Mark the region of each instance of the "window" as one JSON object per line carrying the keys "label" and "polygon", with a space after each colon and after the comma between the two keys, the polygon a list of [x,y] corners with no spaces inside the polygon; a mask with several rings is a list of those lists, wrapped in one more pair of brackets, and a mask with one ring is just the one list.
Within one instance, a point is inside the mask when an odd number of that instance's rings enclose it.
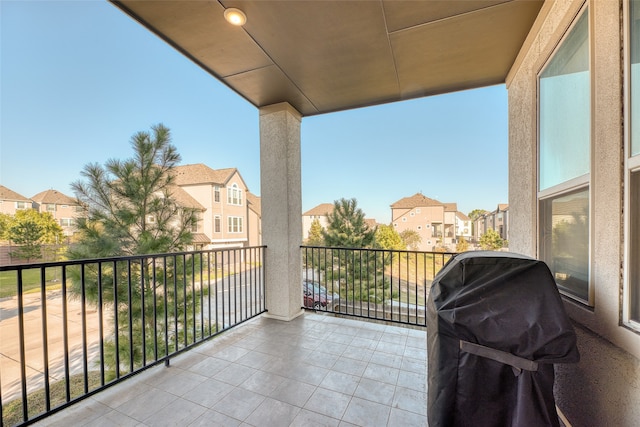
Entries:
{"label": "window", "polygon": [[402,219],[402,222],[406,222],[407,220],[406,216],[405,218],[404,216]]}
{"label": "window", "polygon": [[550,60],[539,75],[539,234],[540,256],[549,265],[560,291],[585,303],[590,303],[589,278],[589,197],[591,126],[588,16],[586,8],[563,40]]}
{"label": "window", "polygon": [[421,212],[420,208],[417,208],[415,211],[417,212],[415,213],[419,213],[417,214],[421,213]]}
{"label": "window", "polygon": [[640,0],[629,1],[629,62],[630,70],[628,83],[629,87],[629,113],[627,134],[628,140],[626,147],[627,152],[626,163],[627,172],[626,199],[626,226],[628,238],[627,256],[625,257],[626,273],[626,282],[624,312],[625,322],[633,321],[636,329],[640,328],[640,266],[637,261],[640,254],[640,133]]}
{"label": "window", "polygon": [[57,209],[55,209],[55,204],[46,204],[46,210],[49,212],[53,212]]}
{"label": "window", "polygon": [[241,217],[237,217],[231,216],[229,217],[228,218],[228,232],[231,233],[242,233],[243,231],[243,218]]}
{"label": "window", "polygon": [[31,207],[28,202],[23,202],[20,201],[16,202],[16,209],[20,210],[27,209]]}
{"label": "window", "polygon": [[63,218],[61,219],[60,220],[60,225],[64,227],[68,227],[73,226],[74,222],[74,220],[70,218]]}
{"label": "window", "polygon": [[417,226],[417,230],[422,230],[422,226]]}
{"label": "window", "polygon": [[238,185],[234,183],[232,186],[227,188],[227,203],[233,205],[242,205],[242,190],[238,188]]}
{"label": "window", "polygon": [[220,188],[219,186],[215,186],[214,189],[214,201],[218,203],[220,202]]}
{"label": "window", "polygon": [[221,231],[221,217],[219,216],[214,216],[214,232],[216,233],[220,233]]}
{"label": "window", "polygon": [[415,216],[415,212],[410,212],[410,216],[412,217]]}
{"label": "window", "polygon": [[146,220],[147,223],[152,224],[156,222],[156,218],[155,215],[147,215]]}

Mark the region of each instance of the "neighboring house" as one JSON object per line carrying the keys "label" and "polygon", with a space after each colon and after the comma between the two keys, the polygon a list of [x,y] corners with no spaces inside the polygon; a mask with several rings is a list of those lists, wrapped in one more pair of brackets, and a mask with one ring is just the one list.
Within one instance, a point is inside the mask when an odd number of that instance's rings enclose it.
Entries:
{"label": "neighboring house", "polygon": [[[303,234],[303,241],[308,239],[311,226],[314,220],[318,220],[322,228],[326,229],[328,225],[328,217],[334,210],[334,203],[323,203],[309,210],[302,214]],[[375,229],[378,225],[377,221],[372,218],[365,218],[364,221],[367,226],[371,229]]]}
{"label": "neighboring house", "polygon": [[247,190],[246,198],[248,207],[247,214],[247,222],[249,241],[251,246],[258,246],[262,245],[261,215],[261,201],[260,197],[255,195]]}
{"label": "neighboring house", "polygon": [[509,240],[509,204],[499,204],[496,210],[491,212],[487,212],[477,217],[474,223],[474,238],[477,242],[489,229],[496,231],[503,240]]}
{"label": "neighboring house", "polygon": [[203,229],[201,231],[208,241],[206,248],[226,248],[254,246],[259,242],[250,241],[250,237],[256,238],[260,241],[260,234],[252,235],[249,231],[249,211],[247,201],[248,189],[238,170],[234,168],[219,169],[215,170],[203,164],[180,165],[174,168],[175,184],[184,190],[204,208],[202,222]]}
{"label": "neighboring house", "polygon": [[[195,226],[191,230],[193,237],[192,245],[186,248],[188,250],[198,250],[206,248],[210,243],[210,239],[204,232],[204,215],[206,211],[205,207],[201,204],[185,190],[178,186],[173,185],[168,188],[172,198],[179,206],[196,210],[197,222]],[[147,217],[147,222],[154,222],[153,214]]]}
{"label": "neighboring house", "polygon": [[85,215],[85,209],[79,204],[78,200],[64,194],[54,189],[49,189],[35,195],[31,198],[34,203],[34,208],[40,212],[47,212],[51,214],[58,224],[62,227],[64,235],[68,237],[73,235],[75,231],[75,223],[77,218]]}
{"label": "neighboring house", "polygon": [[392,217],[392,224],[395,230],[400,233],[406,230],[414,230],[420,235],[421,241],[417,249],[423,251],[431,251],[440,246],[447,246],[453,244],[455,240],[456,208],[456,203],[443,203],[425,196],[419,192],[414,195],[401,199],[391,205]]}
{"label": "neighboring house", "polygon": [[456,212],[455,219],[455,227],[456,243],[460,238],[464,238],[468,243],[472,237],[472,221],[468,216],[461,212]]}
{"label": "neighboring house", "polygon": [[308,239],[311,226],[314,220],[318,220],[321,226],[326,229],[328,222],[328,215],[333,211],[334,207],[334,203],[323,203],[307,211],[302,214],[302,221],[303,231],[302,235],[304,240]]}
{"label": "neighboring house", "polygon": [[15,214],[17,210],[29,209],[33,208],[33,202],[32,200],[1,185],[0,186],[0,213],[11,215]]}

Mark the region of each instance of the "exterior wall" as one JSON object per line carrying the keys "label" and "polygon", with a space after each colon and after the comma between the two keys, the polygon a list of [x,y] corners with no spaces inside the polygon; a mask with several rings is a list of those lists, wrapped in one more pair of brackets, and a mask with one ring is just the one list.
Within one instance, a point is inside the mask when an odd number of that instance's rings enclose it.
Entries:
{"label": "exterior wall", "polygon": [[[445,221],[445,217],[444,206],[432,206],[424,207],[425,206],[411,209],[392,209],[393,227],[399,233],[408,229],[416,231],[421,236],[421,241],[418,250],[423,251],[432,251],[438,244],[442,236],[443,228]],[[437,225],[438,229],[434,232],[434,225]]]}
{"label": "exterior wall", "polygon": [[47,202],[40,204],[35,204],[36,208],[39,212],[47,212],[51,214],[59,225],[61,225],[65,236],[71,236],[74,232],[74,225],[68,226],[62,224],[61,220],[72,220],[72,224],[74,223],[76,218],[80,216],[81,210],[79,213],[78,209],[81,206],[68,204],[67,205],[61,204],[54,204],[54,209],[49,211]]}
{"label": "exterior wall", "polygon": [[[556,365],[556,396],[558,405],[572,425],[579,426],[630,426],[640,424],[640,407],[636,404],[640,399],[640,335],[621,325],[621,295],[623,283],[621,271],[624,236],[622,217],[623,183],[623,73],[621,57],[622,12],[624,4],[619,1],[588,0],[590,28],[591,122],[591,148],[590,201],[591,205],[590,278],[593,291],[593,308],[564,299],[567,311],[576,324],[582,361],[574,365]],[[507,79],[509,95],[509,172],[510,250],[538,257],[537,170],[537,75],[585,2],[569,1],[545,2],[538,19]]]}
{"label": "exterior wall", "polygon": [[[0,213],[12,215],[14,215],[17,210],[16,206],[18,201],[14,200],[0,200]],[[20,200],[20,202],[24,202],[28,204],[30,208],[31,207],[33,202],[30,200],[26,199],[24,200]]]}
{"label": "exterior wall", "polygon": [[317,219],[322,227],[326,229],[328,223],[327,216],[319,215],[303,215],[302,218],[303,236],[303,240],[308,238],[312,222]]}
{"label": "exterior wall", "polygon": [[[198,230],[211,238],[213,247],[237,247],[249,244],[249,229],[251,229],[247,212],[247,195],[248,189],[237,171],[231,177],[226,184],[219,184],[209,183],[194,185],[184,185],[180,187],[207,209],[202,214],[202,229]],[[230,205],[227,201],[228,190],[233,184],[237,184],[238,189],[242,191],[242,201],[241,205]],[[242,233],[230,233],[228,230],[228,216],[234,216],[243,218],[243,229]],[[214,218],[220,215],[221,222],[219,234],[214,231]],[[218,186],[220,191],[220,202],[215,202],[215,187]]]}

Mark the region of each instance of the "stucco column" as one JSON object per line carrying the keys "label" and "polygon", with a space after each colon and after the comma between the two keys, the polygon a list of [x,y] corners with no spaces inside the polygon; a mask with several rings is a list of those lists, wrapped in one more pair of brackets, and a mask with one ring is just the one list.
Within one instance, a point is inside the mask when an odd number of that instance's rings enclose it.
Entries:
{"label": "stucco column", "polygon": [[265,259],[266,303],[269,317],[285,320],[290,320],[301,314],[302,288],[302,266],[300,245],[302,241],[301,161],[300,135],[301,114],[286,102],[260,108],[260,151],[262,230],[263,244],[267,246]]}

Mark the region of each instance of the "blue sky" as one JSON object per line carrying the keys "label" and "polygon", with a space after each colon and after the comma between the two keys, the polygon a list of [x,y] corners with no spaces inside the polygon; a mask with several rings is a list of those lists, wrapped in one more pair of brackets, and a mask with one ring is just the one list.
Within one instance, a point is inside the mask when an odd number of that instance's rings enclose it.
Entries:
{"label": "blue sky", "polygon": [[[0,1],[0,184],[28,197],[51,187],[71,196],[70,183],[80,178],[80,172],[87,163],[103,163],[110,158],[128,159],[132,154],[130,137],[160,122],[170,128],[183,164],[204,163],[213,168],[237,167],[252,192],[260,194],[259,151],[259,115],[255,108],[112,5],[101,1]],[[504,85],[306,118],[302,122],[302,211],[341,198],[356,198],[365,215],[386,224],[390,222],[390,204],[419,192],[443,202],[456,202],[460,211],[466,213],[477,208],[492,210],[500,203],[507,203],[507,90]]]}

